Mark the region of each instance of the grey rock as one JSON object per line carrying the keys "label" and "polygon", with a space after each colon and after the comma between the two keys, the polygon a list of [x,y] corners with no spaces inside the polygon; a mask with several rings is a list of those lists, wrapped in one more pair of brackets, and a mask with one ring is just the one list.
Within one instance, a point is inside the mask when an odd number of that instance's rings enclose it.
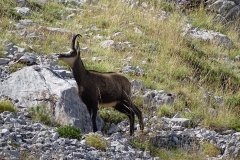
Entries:
{"label": "grey rock", "polygon": [[109,136],[110,135],[117,132],[118,128],[117,127],[114,123],[112,123],[109,130],[108,131]]}
{"label": "grey rock", "polygon": [[54,132],[53,134],[52,132],[52,136],[53,140],[57,140],[59,137],[59,136],[58,132]]}
{"label": "grey rock", "polygon": [[73,157],[80,158],[84,158],[85,157],[83,153],[79,152],[73,152]]}
{"label": "grey rock", "polygon": [[219,14],[216,14],[213,19],[214,19],[214,21],[224,25],[225,25],[229,22],[226,20],[226,18]]}
{"label": "grey rock", "polygon": [[174,102],[174,97],[173,95],[162,90],[145,90],[144,93],[144,104],[146,105],[150,105],[151,107],[156,106],[160,107],[161,106],[165,104],[170,105],[172,105]]}
{"label": "grey rock", "polygon": [[100,46],[105,49],[108,48],[115,48],[116,45],[114,41],[112,40],[106,40],[102,42],[101,41]]}
{"label": "grey rock", "polygon": [[11,159],[19,159],[20,157],[20,152],[17,150],[4,150],[3,153],[4,153],[6,157],[11,157]]}
{"label": "grey rock", "polygon": [[23,63],[28,65],[32,65],[36,64],[36,59],[37,59],[35,54],[34,53],[30,53],[26,52],[23,56],[18,59],[17,63]]}
{"label": "grey rock", "polygon": [[230,10],[227,14],[225,18],[229,21],[233,21],[238,19],[240,16],[240,6],[236,6]]}
{"label": "grey rock", "polygon": [[73,76],[72,72],[65,70],[54,70],[54,72],[58,73],[60,75],[64,78],[73,78]]}
{"label": "grey rock", "polygon": [[125,65],[123,69],[122,70],[123,73],[126,73],[132,75],[136,75],[141,76],[145,75],[145,74],[144,70],[140,67],[139,66],[135,67],[134,67],[130,65]]}
{"label": "grey rock", "polygon": [[16,12],[25,16],[29,16],[30,14],[30,9],[26,7],[16,7],[15,10],[18,11]]}
{"label": "grey rock", "polygon": [[184,36],[188,36],[193,39],[198,39],[200,40],[209,42],[215,45],[225,47],[230,49],[231,47],[232,49],[233,44],[232,40],[225,35],[221,34],[221,33],[208,30],[204,30],[191,26],[193,25],[188,24],[184,27],[183,31],[184,30],[183,34]]}
{"label": "grey rock", "polygon": [[144,83],[142,81],[132,80],[131,83],[132,88],[133,92],[139,92],[144,90],[145,88]]}
{"label": "grey rock", "polygon": [[219,0],[210,5],[209,6],[210,9],[217,11],[217,13],[221,14],[222,16],[226,16],[229,11],[233,8],[234,8],[236,4],[234,2],[230,1],[223,0]]}
{"label": "grey rock", "polygon": [[6,135],[9,134],[9,129],[1,129],[1,134],[5,135],[4,134]]}
{"label": "grey rock", "polygon": [[24,26],[31,26],[35,24],[35,22],[33,20],[29,19],[21,19],[23,20],[19,20],[19,23]]}
{"label": "grey rock", "polygon": [[0,58],[0,65],[3,65],[8,63],[9,61],[10,63],[10,59],[8,58]]}
{"label": "grey rock", "polygon": [[[72,124],[73,126],[81,128],[81,132],[90,132],[92,129],[92,125],[90,117],[88,111],[86,107],[83,103],[78,96],[76,89],[76,84],[74,80],[64,80],[49,68],[40,67],[40,69],[36,71],[33,66],[31,67],[26,67],[18,71],[13,73],[9,79],[2,82],[0,86],[1,95],[4,95],[13,99],[17,99],[20,101],[15,105],[25,107],[30,107],[38,105],[46,105],[52,108],[52,113],[54,117],[55,121],[63,125]],[[98,117],[98,125],[101,129],[102,120]]]}

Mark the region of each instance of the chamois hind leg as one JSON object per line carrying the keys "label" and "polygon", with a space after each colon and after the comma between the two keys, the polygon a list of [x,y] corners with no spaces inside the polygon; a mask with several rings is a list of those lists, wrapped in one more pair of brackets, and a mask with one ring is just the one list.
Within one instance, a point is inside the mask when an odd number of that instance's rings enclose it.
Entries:
{"label": "chamois hind leg", "polygon": [[135,112],[137,116],[139,121],[140,129],[141,130],[143,131],[144,130],[144,126],[143,121],[142,113],[137,106],[133,103],[132,102],[134,112]]}
{"label": "chamois hind leg", "polygon": [[127,103],[119,102],[118,102],[114,108],[120,112],[126,114],[128,116],[130,123],[130,135],[133,135],[134,131],[134,122],[135,118],[134,113],[131,108],[130,108],[125,104]]}

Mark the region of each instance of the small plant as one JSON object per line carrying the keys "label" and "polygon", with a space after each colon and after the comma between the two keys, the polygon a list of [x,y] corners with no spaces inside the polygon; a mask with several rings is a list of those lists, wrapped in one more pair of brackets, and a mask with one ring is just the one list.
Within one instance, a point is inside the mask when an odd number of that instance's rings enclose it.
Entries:
{"label": "small plant", "polygon": [[5,101],[0,101],[0,113],[5,112],[3,111],[8,111],[16,113],[17,111],[17,110],[13,104],[8,100],[3,100]]}
{"label": "small plant", "polygon": [[14,148],[17,149],[21,146],[20,145],[13,141],[9,141],[8,144]]}
{"label": "small plant", "polygon": [[163,116],[171,118],[174,116],[175,112],[173,107],[166,105],[162,105],[164,106],[159,107],[158,112],[158,117],[163,117]]}
{"label": "small plant", "polygon": [[68,125],[60,127],[57,129],[58,134],[59,132],[60,137],[62,137],[67,138],[80,140],[82,136],[81,133],[80,129],[72,126],[71,125]]}
{"label": "small plant", "polygon": [[20,69],[28,65],[21,63],[16,63],[12,65],[9,67],[9,72],[11,73],[15,72]]}
{"label": "small plant", "polygon": [[119,111],[115,111],[111,108],[102,108],[99,110],[99,114],[101,118],[102,118],[105,123],[112,123],[117,124],[121,122],[122,121],[127,118],[127,116],[123,114],[118,112]]}
{"label": "small plant", "polygon": [[87,136],[86,139],[87,144],[91,146],[96,148],[97,149],[102,150],[106,150],[106,149],[108,145],[107,141],[105,140],[101,137],[99,136],[101,135],[95,134],[91,134]]}
{"label": "small plant", "polygon": [[215,157],[219,155],[221,153],[219,148],[215,145],[211,143],[204,141],[206,142],[201,143],[202,149],[203,147],[203,152],[204,154],[209,156],[210,157]]}
{"label": "small plant", "polygon": [[32,115],[33,120],[42,122],[43,124],[51,126],[57,126],[56,122],[54,122],[54,121],[51,117],[51,113],[50,108],[49,110],[45,104],[44,106],[40,106],[32,107],[29,109],[29,111]]}
{"label": "small plant", "polygon": [[40,159],[40,156],[31,152],[30,150],[23,150],[21,151],[20,152],[20,159],[18,160],[36,160]]}

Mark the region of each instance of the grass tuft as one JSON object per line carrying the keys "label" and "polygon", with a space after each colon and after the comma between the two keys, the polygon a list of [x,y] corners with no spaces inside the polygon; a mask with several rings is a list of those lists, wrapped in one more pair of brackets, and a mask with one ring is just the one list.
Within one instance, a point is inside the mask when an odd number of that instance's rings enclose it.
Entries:
{"label": "grass tuft", "polygon": [[217,157],[221,152],[219,148],[215,145],[211,143],[207,142],[202,142],[201,145],[202,149],[203,147],[203,152],[204,154],[209,156],[210,157]]}
{"label": "grass tuft", "polygon": [[36,121],[42,122],[44,124],[50,126],[58,126],[58,125],[54,120],[52,117],[51,113],[52,113],[50,109],[45,105],[41,106],[38,106],[29,108],[28,110],[30,113],[33,120]]}
{"label": "grass tuft", "polygon": [[86,136],[86,141],[88,145],[94,147],[99,150],[106,150],[108,146],[108,145],[107,141],[103,139],[100,135],[96,134],[90,134]]}
{"label": "grass tuft", "polygon": [[162,105],[164,106],[160,106],[158,109],[157,117],[158,116],[160,118],[166,116],[164,117],[172,118],[176,113],[173,107],[168,105]]}
{"label": "grass tuft", "polygon": [[12,73],[17,71],[21,69],[22,68],[27,66],[27,64],[21,63],[15,63],[9,67],[9,72]]}
{"label": "grass tuft", "polygon": [[17,108],[15,107],[11,101],[7,100],[1,100],[0,103],[0,113],[4,112],[5,111],[9,111],[15,113],[17,112]]}
{"label": "grass tuft", "polygon": [[82,137],[80,129],[72,126],[70,125],[65,125],[67,126],[62,126],[57,129],[58,134],[59,132],[60,137],[74,139],[81,140]]}
{"label": "grass tuft", "polygon": [[98,112],[100,116],[106,124],[107,123],[112,123],[117,124],[121,122],[122,121],[128,117],[124,114],[118,112],[111,108],[101,108]]}

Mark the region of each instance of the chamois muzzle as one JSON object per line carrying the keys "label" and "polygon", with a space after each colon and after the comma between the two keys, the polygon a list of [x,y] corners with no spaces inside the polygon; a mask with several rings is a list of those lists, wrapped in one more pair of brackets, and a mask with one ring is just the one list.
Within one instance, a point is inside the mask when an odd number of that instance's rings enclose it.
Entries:
{"label": "chamois muzzle", "polygon": [[64,58],[70,58],[76,56],[76,52],[72,51],[70,53],[66,53],[58,54],[57,55],[59,59]]}

